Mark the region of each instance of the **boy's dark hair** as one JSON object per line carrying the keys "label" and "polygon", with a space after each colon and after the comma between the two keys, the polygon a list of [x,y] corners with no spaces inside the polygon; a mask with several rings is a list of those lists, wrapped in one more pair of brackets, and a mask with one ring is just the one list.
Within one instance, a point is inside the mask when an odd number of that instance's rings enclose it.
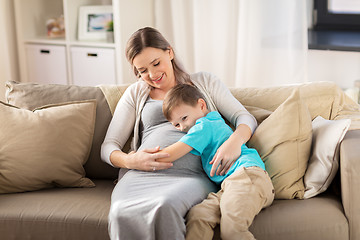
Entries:
{"label": "boy's dark hair", "polygon": [[169,120],[171,120],[170,114],[171,115],[173,109],[181,104],[186,104],[192,106],[196,106],[197,102],[201,98],[205,100],[202,94],[196,87],[189,84],[177,84],[177,85],[170,89],[166,95],[163,102],[163,112],[165,117]]}

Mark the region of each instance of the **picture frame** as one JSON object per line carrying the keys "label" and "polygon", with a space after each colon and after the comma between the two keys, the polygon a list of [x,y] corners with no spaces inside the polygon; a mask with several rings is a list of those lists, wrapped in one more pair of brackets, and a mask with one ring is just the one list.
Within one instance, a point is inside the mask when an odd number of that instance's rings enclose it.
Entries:
{"label": "picture frame", "polygon": [[113,10],[111,5],[100,5],[98,6],[82,6],[79,8],[78,29],[78,40],[106,40],[106,32],[108,24],[113,21]]}

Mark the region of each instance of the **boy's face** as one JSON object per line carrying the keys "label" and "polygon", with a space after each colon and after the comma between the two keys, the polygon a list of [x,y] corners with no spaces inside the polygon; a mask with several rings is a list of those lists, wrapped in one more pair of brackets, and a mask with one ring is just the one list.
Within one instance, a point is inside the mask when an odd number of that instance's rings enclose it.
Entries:
{"label": "boy's face", "polygon": [[179,130],[184,132],[188,132],[188,131],[191,127],[195,125],[197,119],[206,116],[207,112],[206,104],[204,100],[203,99],[199,99],[197,104],[195,105],[197,106],[191,106],[187,104],[181,104],[173,109],[171,113],[171,120],[170,122]]}

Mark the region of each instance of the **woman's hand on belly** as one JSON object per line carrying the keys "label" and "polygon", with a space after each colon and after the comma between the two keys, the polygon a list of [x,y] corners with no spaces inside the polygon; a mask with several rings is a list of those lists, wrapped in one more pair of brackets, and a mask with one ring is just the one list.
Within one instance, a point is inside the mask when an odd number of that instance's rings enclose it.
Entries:
{"label": "woman's hand on belly", "polygon": [[159,153],[160,147],[158,146],[159,147],[143,149],[136,152],[133,151],[129,153],[126,159],[126,168],[131,169],[133,169],[145,171],[152,171],[168,169],[174,165],[172,163],[164,162],[159,162],[155,160],[158,159],[169,157],[169,153]]}

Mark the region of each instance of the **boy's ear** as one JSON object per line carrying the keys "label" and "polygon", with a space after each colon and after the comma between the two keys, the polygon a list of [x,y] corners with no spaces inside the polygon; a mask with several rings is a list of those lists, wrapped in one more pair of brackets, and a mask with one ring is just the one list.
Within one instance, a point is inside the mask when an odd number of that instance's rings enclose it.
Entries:
{"label": "boy's ear", "polygon": [[199,105],[200,103],[201,110],[206,110],[207,108],[205,100],[201,98],[199,98],[198,101]]}

